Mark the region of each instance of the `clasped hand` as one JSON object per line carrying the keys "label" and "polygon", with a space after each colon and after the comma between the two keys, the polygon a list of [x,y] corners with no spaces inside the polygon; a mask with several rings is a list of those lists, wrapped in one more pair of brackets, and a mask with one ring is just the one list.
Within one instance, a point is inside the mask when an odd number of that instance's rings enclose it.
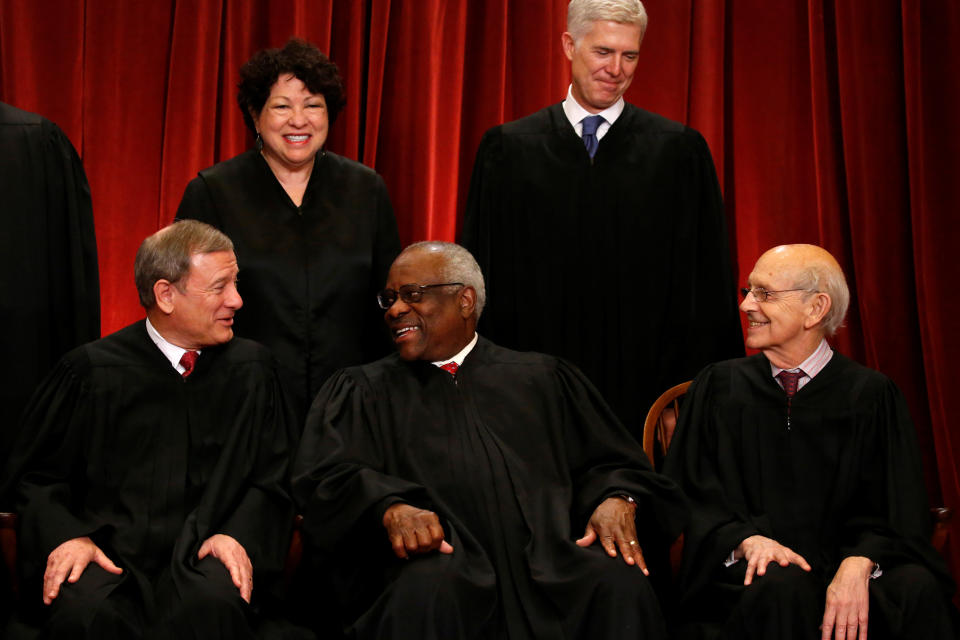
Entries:
{"label": "clasped hand", "polygon": [[453,552],[453,548],[444,538],[444,533],[438,517],[433,511],[417,508],[405,503],[395,503],[384,512],[383,523],[395,555],[402,559],[408,559],[410,555],[429,553],[436,550],[442,553],[449,554]]}
{"label": "clasped hand", "polygon": [[595,509],[588,522],[583,536],[575,542],[582,547],[587,547],[599,539],[602,546],[610,557],[616,557],[618,547],[625,563],[639,567],[645,575],[649,574],[636,534],[635,517],[636,504],[620,497],[612,497],[605,500]]}

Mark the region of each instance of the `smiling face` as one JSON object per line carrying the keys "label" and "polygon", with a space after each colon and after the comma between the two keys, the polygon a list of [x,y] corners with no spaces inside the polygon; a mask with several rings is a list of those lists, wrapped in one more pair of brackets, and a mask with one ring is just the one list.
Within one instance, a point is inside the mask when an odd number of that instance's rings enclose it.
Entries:
{"label": "smiling face", "polygon": [[783,368],[791,368],[797,366],[817,348],[824,334],[821,320],[830,306],[830,299],[825,293],[804,291],[785,291],[796,288],[798,270],[802,269],[809,257],[804,245],[780,246],[763,254],[756,264],[748,279],[748,288],[758,287],[771,291],[783,291],[779,293],[770,293],[766,302],[758,302],[752,293],[746,296],[740,306],[740,310],[747,315],[748,325],[745,343],[748,348],[762,351],[774,365]]}
{"label": "smiling face", "polygon": [[161,327],[157,327],[166,340],[185,349],[193,350],[229,342],[233,337],[234,313],[243,305],[236,287],[238,267],[234,253],[227,251],[192,254],[190,272],[178,283],[167,287],[163,293],[158,293],[158,304],[165,305],[166,318]]}
{"label": "smiling face", "polygon": [[315,156],[325,142],[329,124],[325,98],[322,94],[312,94],[303,82],[291,74],[282,74],[271,88],[270,93],[260,113],[251,115],[263,142],[263,154],[272,167],[279,166],[289,171],[311,166]]}
{"label": "smiling face", "polygon": [[[405,360],[424,360],[433,362],[448,359],[457,354],[473,338],[476,322],[473,316],[475,297],[473,287],[452,286],[430,289],[425,291],[420,302],[408,303],[398,298],[385,313],[384,317],[400,357]],[[393,264],[388,275],[387,288],[398,290],[405,284],[434,284],[443,282],[444,256],[439,252],[424,250],[413,250],[401,254]]]}
{"label": "smiling face", "polygon": [[616,103],[630,85],[637,66],[642,32],[640,25],[626,24],[610,21],[598,21],[593,23],[591,28],[577,43],[568,31],[561,36],[565,54],[571,62],[573,96],[582,107],[592,113],[598,113]]}

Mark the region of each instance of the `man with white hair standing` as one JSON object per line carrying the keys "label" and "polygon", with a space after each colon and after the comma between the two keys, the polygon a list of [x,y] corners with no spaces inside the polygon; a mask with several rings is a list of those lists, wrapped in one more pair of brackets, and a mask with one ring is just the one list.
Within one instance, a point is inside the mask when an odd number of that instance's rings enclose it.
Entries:
{"label": "man with white hair standing", "polygon": [[569,359],[587,375],[635,437],[640,438],[646,410],[663,390],[690,378],[707,363],[743,354],[721,193],[708,146],[699,132],[623,101],[637,69],[648,16],[640,0],[573,0],[568,7],[567,31],[561,35],[562,50],[571,63],[572,82],[564,100],[521,119],[489,129],[477,152],[460,241],[476,256],[491,289],[489,306],[479,330],[507,348],[545,352]]}
{"label": "man with white hair standing", "polygon": [[712,364],[699,373],[689,391],[665,465],[665,473],[675,479],[690,497],[693,516],[685,535],[680,582],[685,629],[700,639],[707,628],[722,638],[859,638],[900,638],[954,638],[948,597],[954,588],[943,562],[928,542],[930,523],[915,434],[903,397],[888,378],[833,351],[826,340],[843,322],[850,296],[842,271],[832,256],[820,247],[800,244],[775,247],[762,255],[750,275],[740,308],[748,319],[747,347],[761,351],[755,356]]}

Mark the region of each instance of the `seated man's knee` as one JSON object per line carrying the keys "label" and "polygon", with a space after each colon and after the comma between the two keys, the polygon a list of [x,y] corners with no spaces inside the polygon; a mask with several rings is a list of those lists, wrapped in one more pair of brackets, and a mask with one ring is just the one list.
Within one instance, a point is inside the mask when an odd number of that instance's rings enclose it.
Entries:
{"label": "seated man's knee", "polygon": [[76,583],[65,582],[61,585],[59,593],[50,606],[47,622],[44,626],[43,638],[97,638],[114,636],[119,637],[136,637],[142,624],[142,615],[135,603],[131,602],[123,587],[124,577],[108,573],[99,566],[91,564],[86,569]]}
{"label": "seated man's knee", "polygon": [[214,633],[226,632],[237,637],[244,637],[250,625],[248,618],[250,614],[249,607],[242,598],[239,590],[233,583],[229,573],[219,560],[212,557],[208,557],[198,563],[197,569],[201,576],[179,586],[176,601],[170,608],[166,616],[169,624],[183,638],[200,637]]}
{"label": "seated man's knee", "polygon": [[793,564],[784,567],[772,562],[766,569],[765,574],[761,576],[755,576],[751,585],[745,587],[742,598],[761,601],[771,604],[790,606],[795,603],[805,605],[822,602],[825,597],[825,592],[820,580],[813,573],[808,572]]}

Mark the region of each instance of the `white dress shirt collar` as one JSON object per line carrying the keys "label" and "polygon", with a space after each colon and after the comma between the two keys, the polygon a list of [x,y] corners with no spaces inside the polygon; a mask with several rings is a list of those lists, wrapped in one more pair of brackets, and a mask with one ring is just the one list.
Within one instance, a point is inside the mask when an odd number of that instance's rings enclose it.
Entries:
{"label": "white dress shirt collar", "polygon": [[450,359],[432,362],[436,367],[440,367],[454,361],[458,366],[462,366],[463,362],[468,354],[472,351],[478,340],[478,334],[475,332],[472,339],[463,349]]}
{"label": "white dress shirt collar", "polygon": [[622,97],[615,103],[606,109],[597,114],[592,114],[581,106],[572,95],[572,84],[571,84],[566,98],[562,104],[562,107],[567,118],[570,123],[574,128],[578,136],[582,136],[582,120],[588,116],[597,115],[603,116],[604,120],[597,129],[597,137],[598,141],[603,138],[605,134],[622,113],[625,107],[625,103]]}
{"label": "white dress shirt collar", "polygon": [[[183,355],[187,350],[168,342],[153,326],[150,322],[148,317],[145,322],[148,335],[168,360],[176,371],[181,374],[184,372],[184,368],[180,365],[180,361]],[[196,351],[200,354],[200,349]]]}

